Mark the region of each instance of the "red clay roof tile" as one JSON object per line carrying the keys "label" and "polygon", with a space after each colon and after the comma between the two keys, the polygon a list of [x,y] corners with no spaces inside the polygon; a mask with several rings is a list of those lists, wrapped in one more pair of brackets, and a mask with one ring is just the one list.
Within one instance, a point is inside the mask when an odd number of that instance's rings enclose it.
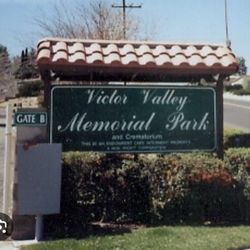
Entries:
{"label": "red clay roof tile", "polygon": [[184,52],[181,47],[177,45],[173,45],[169,51],[169,53],[168,51],[169,55],[173,57],[179,54],[184,54]]}
{"label": "red clay roof tile", "polygon": [[145,54],[141,56],[138,58],[138,62],[140,65],[144,65],[151,64],[149,63],[155,64],[155,60],[153,56],[151,55],[153,54]]}
{"label": "red clay roof tile", "polygon": [[41,49],[46,49],[50,50],[50,42],[41,42],[43,43],[39,43],[37,47],[38,51],[43,50]]}
{"label": "red clay roof tile", "polygon": [[157,66],[161,66],[165,64],[166,66],[166,64],[171,65],[172,63],[171,64],[171,60],[169,56],[170,55],[165,54],[161,54],[155,58],[155,61]]}
{"label": "red clay roof tile", "polygon": [[[209,65],[209,67],[216,64],[220,64],[220,60],[213,54],[208,55],[204,60],[203,58],[203,60],[208,67]],[[221,64],[223,65],[222,62]]]}
{"label": "red clay roof tile", "polygon": [[162,45],[157,45],[153,51],[152,52],[153,56],[157,56],[156,57],[161,55],[164,54],[168,54],[166,47]]}
{"label": "red clay roof tile", "polygon": [[120,50],[119,51],[121,56],[124,56],[130,53],[134,53],[135,55],[135,50],[133,46],[130,44],[125,44],[124,46],[120,47]]}
{"label": "red clay roof tile", "polygon": [[101,52],[95,52],[91,54],[87,57],[86,61],[89,65],[90,64],[97,62],[103,62],[103,56]]}
{"label": "red clay roof tile", "polygon": [[105,40],[75,40],[56,38],[47,38],[42,40],[38,43],[37,60],[38,67],[42,70],[47,69],[53,70],[63,63],[64,67],[72,67],[77,66],[77,70],[81,71],[85,67],[98,67],[99,70],[104,70],[119,66],[120,69],[132,68],[135,72],[138,70],[147,72],[149,66],[152,71],[159,69],[164,71],[167,74],[172,71],[187,75],[191,72],[197,74],[205,74],[208,72],[213,72],[213,74],[220,74],[221,73],[229,75],[236,72],[238,67],[235,57],[230,48],[223,44],[184,44],[178,43],[172,44],[152,42],[111,41]]}
{"label": "red clay roof tile", "polygon": [[46,63],[49,59],[50,61],[51,52],[49,48],[45,47],[44,47],[40,50],[40,54],[39,52],[37,56],[37,61],[40,62],[45,61]]}
{"label": "red clay roof tile", "polygon": [[68,55],[66,51],[57,51],[53,57],[52,62],[58,62],[62,61],[67,62],[68,60]]}
{"label": "red clay roof tile", "polygon": [[228,56],[226,55],[230,54],[230,52],[228,48],[224,47],[221,47],[217,49],[216,53],[218,57]]}
{"label": "red clay roof tile", "polygon": [[82,43],[78,43],[78,42],[70,46],[68,46],[68,50],[69,54],[73,54],[79,52],[83,52],[84,54],[85,50],[84,47]]}
{"label": "red clay roof tile", "polygon": [[121,59],[121,63],[125,65],[127,65],[134,62],[137,63],[138,63],[138,59],[136,55],[135,54],[130,52],[130,53],[125,54]]}
{"label": "red clay roof tile", "polygon": [[70,55],[68,60],[70,64],[71,63],[82,62],[83,64],[86,60],[86,58],[84,52],[79,51],[77,52],[73,53],[75,54]]}
{"label": "red clay roof tile", "polygon": [[52,49],[53,53],[57,53],[59,51],[63,51],[67,52],[67,44],[64,42],[60,42],[56,43],[56,44],[52,46]]}
{"label": "red clay roof tile", "polygon": [[103,54],[108,56],[108,55],[112,54],[117,53],[117,55],[119,54],[119,50],[116,44],[108,44],[108,46],[103,48]]}
{"label": "red clay roof tile", "polygon": [[206,45],[206,46],[203,47],[200,51],[200,55],[203,57],[205,57],[209,55],[214,54],[217,52],[215,51],[211,48],[211,47]]}
{"label": "red clay roof tile", "polygon": [[231,55],[227,56],[223,56],[220,61],[221,64],[225,67],[229,66],[231,63],[233,59],[234,61],[234,57]]}
{"label": "red clay roof tile", "polygon": [[137,49],[136,50],[136,54],[137,56],[141,56],[147,53],[150,54],[152,54],[152,50],[150,49],[148,45],[139,45],[141,46]]}
{"label": "red clay roof tile", "polygon": [[108,54],[108,55],[104,57],[104,64],[111,64],[115,62],[119,62],[120,64],[120,57],[118,53],[112,53]]}
{"label": "red clay roof tile", "polygon": [[205,64],[200,55],[196,54],[191,55],[188,59],[188,61],[189,65],[194,67],[199,64]]}
{"label": "red clay roof tile", "polygon": [[197,49],[193,46],[191,45],[192,46],[188,46],[185,51],[186,52],[184,52],[187,57],[189,57],[195,54],[199,54],[198,53]]}

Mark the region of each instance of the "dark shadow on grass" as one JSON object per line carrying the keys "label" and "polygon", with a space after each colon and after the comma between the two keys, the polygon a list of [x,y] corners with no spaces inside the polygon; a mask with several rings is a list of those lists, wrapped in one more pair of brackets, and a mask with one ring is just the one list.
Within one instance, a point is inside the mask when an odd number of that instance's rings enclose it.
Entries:
{"label": "dark shadow on grass", "polygon": [[241,246],[243,247],[235,248],[230,248],[226,250],[246,250],[250,249],[250,246]]}
{"label": "dark shadow on grass", "polygon": [[171,226],[176,226],[176,227],[180,226],[184,226],[201,227],[209,227],[213,228],[220,227],[229,227],[246,226],[250,226],[250,224],[245,222],[225,222],[219,221],[221,222],[207,221],[194,222],[190,221],[186,222],[187,221],[179,222],[170,221],[167,223],[162,223],[160,222],[152,224],[147,224],[146,227],[152,227]]}
{"label": "dark shadow on grass", "polygon": [[[204,227],[209,227],[213,228],[220,227],[228,227],[245,226],[249,226],[249,223],[231,222],[205,221],[195,222],[189,221],[183,222],[169,221],[164,223],[158,222],[159,223],[140,224],[136,224],[108,222],[105,223],[101,222],[97,222],[83,223],[78,220],[78,223],[68,224],[63,223],[61,219],[60,223],[56,223],[45,226],[45,240],[49,240],[68,239],[70,238],[75,239],[85,239],[91,236],[98,236],[121,235],[133,232],[132,230],[143,228],[154,228],[162,226],[181,226]],[[239,248],[239,250],[245,249],[243,248]],[[235,248],[231,250],[236,250]]]}
{"label": "dark shadow on grass", "polygon": [[79,227],[66,228],[62,228],[57,230],[57,232],[53,232],[49,231],[49,232],[45,234],[45,240],[54,240],[70,238],[78,239],[82,239],[87,238],[91,236],[97,236],[118,235],[122,235],[127,233],[131,233],[133,229],[141,228],[143,226],[136,225],[109,223],[89,223],[91,224],[81,225],[77,226]]}

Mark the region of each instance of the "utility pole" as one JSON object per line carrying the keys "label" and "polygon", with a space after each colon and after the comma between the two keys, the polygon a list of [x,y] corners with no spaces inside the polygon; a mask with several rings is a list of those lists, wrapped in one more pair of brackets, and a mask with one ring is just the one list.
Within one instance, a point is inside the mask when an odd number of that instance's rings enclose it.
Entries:
{"label": "utility pole", "polygon": [[225,16],[225,22],[226,36],[226,42],[227,46],[231,47],[229,46],[231,46],[231,41],[229,39],[228,23],[228,15],[227,4],[227,0],[224,0],[224,4]]}
{"label": "utility pole", "polygon": [[126,39],[126,9],[129,8],[141,8],[142,5],[137,5],[131,4],[127,5],[126,2],[126,0],[122,0],[122,5],[116,5],[112,4],[112,7],[115,8],[122,8],[123,10],[123,38]]}

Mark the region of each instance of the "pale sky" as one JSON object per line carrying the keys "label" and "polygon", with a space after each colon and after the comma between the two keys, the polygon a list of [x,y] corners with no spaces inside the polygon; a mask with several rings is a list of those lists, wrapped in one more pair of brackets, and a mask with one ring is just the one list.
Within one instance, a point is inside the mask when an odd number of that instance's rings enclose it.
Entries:
{"label": "pale sky", "polygon": [[[154,30],[153,38],[157,41],[180,42],[221,43],[225,42],[224,0],[126,0],[127,4],[142,4],[142,8],[130,10],[133,15],[138,16],[143,24],[147,27],[147,32]],[[36,46],[38,40],[42,38],[39,33],[39,29],[33,20],[37,17],[41,17],[43,12],[51,16],[53,8],[53,4],[61,0],[0,0],[0,43],[8,48],[9,53],[13,56],[19,54],[24,47]],[[238,56],[243,56],[246,60],[249,72],[250,70],[250,20],[249,16],[250,8],[250,0],[227,0],[228,6],[229,36],[232,43],[233,52]],[[86,2],[90,0],[62,0],[69,4],[76,4],[80,2]],[[123,0],[106,0],[109,4],[121,4]]]}

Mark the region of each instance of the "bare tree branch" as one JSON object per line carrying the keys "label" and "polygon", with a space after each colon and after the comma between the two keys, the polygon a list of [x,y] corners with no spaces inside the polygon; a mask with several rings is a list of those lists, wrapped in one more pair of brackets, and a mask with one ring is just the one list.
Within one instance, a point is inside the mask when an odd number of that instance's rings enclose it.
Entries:
{"label": "bare tree branch", "polygon": [[[78,5],[79,6],[69,6],[62,0],[59,4],[54,5],[54,16],[49,18],[45,16],[36,19],[35,21],[44,36],[52,36],[72,38],[95,39],[116,39],[114,40],[122,39],[123,35],[122,24],[122,14],[120,10],[112,9],[109,3],[104,0],[94,0],[86,4],[86,2]],[[139,23],[138,19],[131,15],[127,15],[127,30],[128,38],[133,39],[137,36],[139,28]]]}

